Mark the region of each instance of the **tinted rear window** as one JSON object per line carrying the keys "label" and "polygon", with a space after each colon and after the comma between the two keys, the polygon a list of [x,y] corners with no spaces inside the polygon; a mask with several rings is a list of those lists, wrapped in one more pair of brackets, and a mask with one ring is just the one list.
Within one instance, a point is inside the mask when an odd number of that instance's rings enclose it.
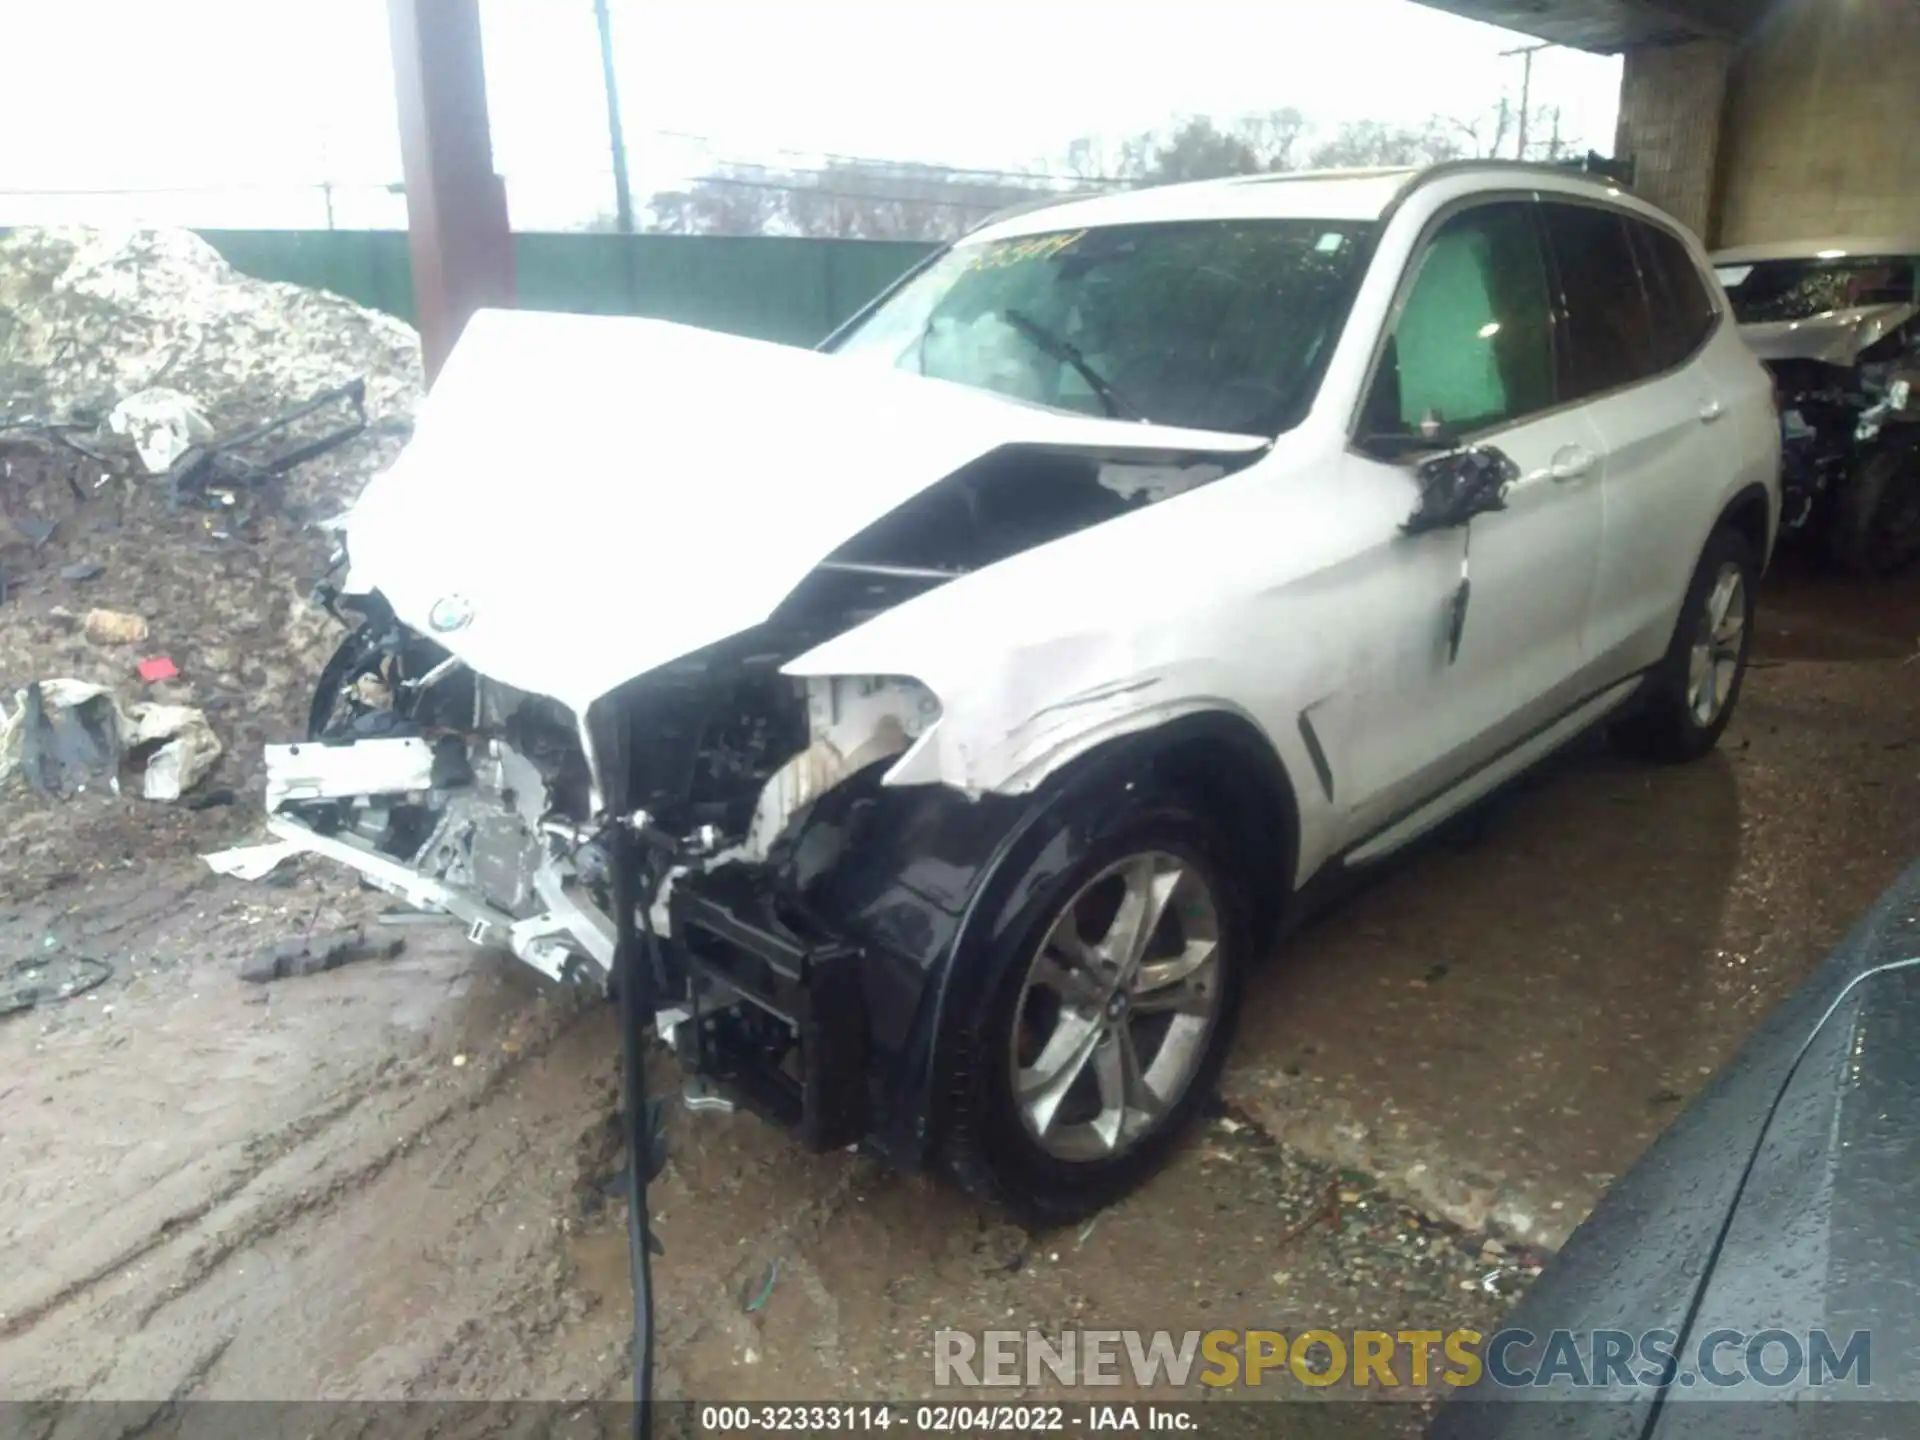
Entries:
{"label": "tinted rear window", "polygon": [[1563,399],[1573,400],[1627,385],[1666,367],[1658,361],[1648,304],[1628,235],[1627,219],[1617,212],[1597,207],[1549,203],[1541,207],[1558,269],[1566,314]]}

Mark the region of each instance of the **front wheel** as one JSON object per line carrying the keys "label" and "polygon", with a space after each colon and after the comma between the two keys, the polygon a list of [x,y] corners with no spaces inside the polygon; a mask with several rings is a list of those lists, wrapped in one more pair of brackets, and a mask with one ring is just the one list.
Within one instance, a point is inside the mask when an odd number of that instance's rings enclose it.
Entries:
{"label": "front wheel", "polygon": [[1730,528],[1722,528],[1708,541],[1692,579],[1667,653],[1651,674],[1644,707],[1610,727],[1610,736],[1618,748],[1634,757],[1664,763],[1696,760],[1712,750],[1735,710],[1750,654],[1757,565],[1744,538]]}
{"label": "front wheel", "polygon": [[1177,801],[1148,807],[1113,825],[1078,862],[1042,885],[1006,952],[988,958],[1000,976],[976,1014],[962,1018],[949,1079],[952,1104],[945,1147],[949,1164],[964,1186],[1033,1224],[1066,1224],[1111,1203],[1158,1170],[1215,1085],[1230,1042],[1249,940],[1246,897],[1213,827]]}

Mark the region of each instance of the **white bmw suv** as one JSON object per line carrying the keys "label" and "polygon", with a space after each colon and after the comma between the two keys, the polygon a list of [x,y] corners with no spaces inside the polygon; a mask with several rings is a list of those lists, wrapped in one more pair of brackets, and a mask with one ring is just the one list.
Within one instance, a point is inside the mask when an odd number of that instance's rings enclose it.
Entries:
{"label": "white bmw suv", "polygon": [[354,626],[321,679],[307,739],[268,751],[275,831],[556,976],[597,981],[644,952],[660,1029],[690,1068],[822,1148],[856,1142],[904,1164],[934,1162],[1029,1217],[1060,1221],[1105,1203],[1152,1172],[1218,1077],[1247,970],[1324,882],[1392,854],[1596,723],[1651,760],[1686,761],[1712,748],[1740,694],[1757,579],[1778,524],[1778,430],[1768,378],[1740,338],[1700,246],[1665,215],[1616,189],[1561,171],[1473,162],[1411,172],[1252,177],[1064,201],[999,220],[926,261],[813,353],[649,320],[483,312],[455,348],[406,451],[349,516],[334,608]]}

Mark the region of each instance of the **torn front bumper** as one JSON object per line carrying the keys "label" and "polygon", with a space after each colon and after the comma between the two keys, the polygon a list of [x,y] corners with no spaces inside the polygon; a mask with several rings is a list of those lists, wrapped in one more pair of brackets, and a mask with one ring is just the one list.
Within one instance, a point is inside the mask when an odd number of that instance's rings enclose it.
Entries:
{"label": "torn front bumper", "polygon": [[[581,828],[543,818],[546,798],[535,768],[501,739],[474,740],[463,757],[416,737],[267,747],[269,829],[289,846],[342,864],[412,907],[457,919],[475,944],[503,947],[551,979],[604,985],[613,970],[618,930],[604,903],[609,855]],[[674,867],[666,893],[649,911],[665,965],[660,1031],[687,1067],[819,1150],[854,1144],[867,1132],[867,1018],[862,990],[862,952],[822,925],[773,899],[757,864],[717,857]]]}
{"label": "torn front bumper", "polygon": [[[268,826],[278,839],[354,869],[373,885],[417,908],[460,919],[474,943],[501,946],[556,981],[589,978],[603,982],[613,966],[616,934],[611,920],[583,889],[591,842],[575,828],[541,819],[545,790],[534,767],[499,739],[476,742],[471,755],[455,757],[419,738],[380,738],[340,744],[308,743],[266,747]],[[396,847],[391,837],[410,818],[419,842]],[[448,767],[464,761],[466,784],[451,786]],[[582,976],[583,962],[597,968],[598,975]]]}

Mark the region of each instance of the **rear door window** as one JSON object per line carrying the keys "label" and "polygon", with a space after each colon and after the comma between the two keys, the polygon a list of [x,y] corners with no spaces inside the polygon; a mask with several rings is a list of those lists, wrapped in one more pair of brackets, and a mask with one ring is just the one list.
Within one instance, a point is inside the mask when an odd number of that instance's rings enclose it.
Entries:
{"label": "rear door window", "polygon": [[1654,356],[1661,368],[1670,368],[1686,361],[1702,346],[1712,331],[1718,312],[1689,249],[1677,235],[1656,225],[1635,220],[1627,222],[1638,257],[1651,309]]}
{"label": "rear door window", "polygon": [[1487,429],[1546,409],[1556,403],[1551,289],[1530,202],[1513,201],[1476,206],[1446,220],[1427,242],[1415,264],[1414,277],[1388,340],[1363,415],[1363,430],[1377,436],[1414,434],[1432,426],[1452,435]]}
{"label": "rear door window", "polygon": [[1667,367],[1659,361],[1648,302],[1629,238],[1627,217],[1603,207],[1549,202],[1541,207],[1557,269],[1564,310],[1563,399],[1577,400],[1635,383]]}

